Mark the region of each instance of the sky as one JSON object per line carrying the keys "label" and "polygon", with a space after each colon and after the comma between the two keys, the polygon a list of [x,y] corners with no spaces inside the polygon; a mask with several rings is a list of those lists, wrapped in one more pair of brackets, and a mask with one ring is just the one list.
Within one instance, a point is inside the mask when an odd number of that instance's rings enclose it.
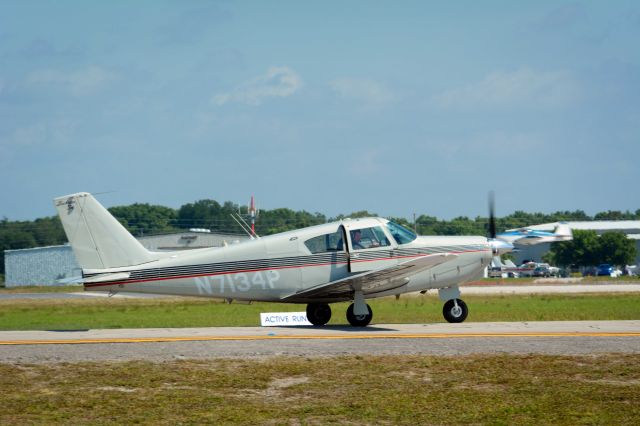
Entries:
{"label": "sky", "polygon": [[55,215],[52,198],[77,192],[92,192],[107,207],[145,202],[174,208],[203,198],[247,204],[253,193],[260,209],[285,207],[333,216],[363,210],[383,216],[411,218],[414,213],[442,218],[487,216],[487,192],[495,190],[498,217],[520,210],[528,212],[635,210],[640,208],[640,2],[634,1],[289,1],[10,1],[0,1],[0,218],[26,220]]}

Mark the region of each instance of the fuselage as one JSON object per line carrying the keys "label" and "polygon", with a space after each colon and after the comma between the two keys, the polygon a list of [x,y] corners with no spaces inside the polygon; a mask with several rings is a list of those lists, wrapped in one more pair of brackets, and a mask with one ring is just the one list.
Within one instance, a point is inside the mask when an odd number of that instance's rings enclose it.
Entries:
{"label": "fuselage", "polygon": [[[490,244],[485,237],[433,236],[414,236],[412,242],[393,233],[386,219],[376,218],[349,219],[264,237],[226,247],[162,253],[157,260],[133,266],[95,270],[83,269],[86,290],[115,292],[122,291],[209,297],[242,300],[271,301],[308,302],[291,296],[306,289],[348,277],[362,271],[382,269],[416,258],[443,253],[456,254],[455,259],[411,276],[406,284],[399,288],[364,297],[375,297],[451,286],[480,277],[491,260],[492,253]],[[350,236],[350,232],[361,230],[379,229],[369,235],[379,243],[362,249]]]}

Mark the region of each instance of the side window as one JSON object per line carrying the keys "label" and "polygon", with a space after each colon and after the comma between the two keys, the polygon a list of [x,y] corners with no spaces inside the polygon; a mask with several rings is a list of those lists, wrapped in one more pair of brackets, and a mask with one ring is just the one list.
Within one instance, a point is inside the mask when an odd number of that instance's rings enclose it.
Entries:
{"label": "side window", "polygon": [[342,240],[342,234],[339,230],[333,233],[321,235],[307,240],[303,243],[305,244],[312,254],[325,252],[340,251],[344,250],[344,244]]}
{"label": "side window", "polygon": [[356,250],[374,248],[388,246],[390,245],[390,243],[381,227],[373,227],[371,228],[366,228],[350,231],[351,240],[353,249]]}

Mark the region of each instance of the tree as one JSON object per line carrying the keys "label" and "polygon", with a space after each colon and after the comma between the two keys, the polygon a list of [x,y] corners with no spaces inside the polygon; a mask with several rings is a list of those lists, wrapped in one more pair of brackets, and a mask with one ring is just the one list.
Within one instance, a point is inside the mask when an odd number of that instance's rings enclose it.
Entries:
{"label": "tree", "polygon": [[0,222],[0,273],[4,274],[5,270],[4,253],[5,250],[11,250],[28,248],[37,246],[36,240],[31,232],[23,226],[23,222],[10,222],[5,219]]}
{"label": "tree", "polygon": [[632,220],[636,219],[636,215],[628,211],[624,212],[618,211],[611,211],[598,213],[594,216],[594,220],[610,220],[614,221],[619,220]]}
{"label": "tree", "polygon": [[633,240],[627,238],[625,234],[621,232],[608,232],[599,237],[595,231],[573,230],[573,240],[553,244],[549,256],[544,258],[562,266],[591,266],[603,263],[608,263],[614,265],[621,266],[632,263],[637,254],[635,243]]}
{"label": "tree", "polygon": [[132,234],[140,236],[146,234],[172,232],[177,230],[174,224],[178,213],[173,209],[162,206],[137,203],[129,206],[119,206],[110,208],[109,210],[113,216],[121,222]]}
{"label": "tree", "polygon": [[556,243],[553,244],[551,249],[555,263],[562,266],[589,266],[597,264],[599,260],[599,237],[595,231],[579,230],[573,230],[573,240]]}
{"label": "tree", "polygon": [[600,263],[605,263],[618,266],[624,266],[633,263],[637,255],[637,251],[635,241],[630,239],[622,232],[607,232],[600,236],[599,240],[599,253]]}
{"label": "tree", "polygon": [[437,235],[439,221],[436,217],[425,215],[420,215],[416,220],[417,233],[421,235]]}
{"label": "tree", "polygon": [[319,213],[312,214],[305,211],[295,211],[285,208],[278,208],[271,210],[262,210],[260,213],[260,218],[257,222],[257,228],[256,230],[259,235],[268,235],[304,227],[325,223],[326,218]]}
{"label": "tree", "polygon": [[53,216],[44,218],[36,219],[32,226],[31,223],[29,227],[32,231],[31,232],[36,242],[37,246],[48,246],[61,244],[67,241],[59,216]]}

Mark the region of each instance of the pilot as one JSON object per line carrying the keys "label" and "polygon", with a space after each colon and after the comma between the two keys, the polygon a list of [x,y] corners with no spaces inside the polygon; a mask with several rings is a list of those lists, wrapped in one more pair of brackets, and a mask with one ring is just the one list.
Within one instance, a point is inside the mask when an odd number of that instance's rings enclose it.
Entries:
{"label": "pilot", "polygon": [[355,249],[362,249],[366,248],[362,245],[361,240],[361,231],[359,230],[354,230],[356,231],[352,231],[351,240],[352,238],[352,247]]}

